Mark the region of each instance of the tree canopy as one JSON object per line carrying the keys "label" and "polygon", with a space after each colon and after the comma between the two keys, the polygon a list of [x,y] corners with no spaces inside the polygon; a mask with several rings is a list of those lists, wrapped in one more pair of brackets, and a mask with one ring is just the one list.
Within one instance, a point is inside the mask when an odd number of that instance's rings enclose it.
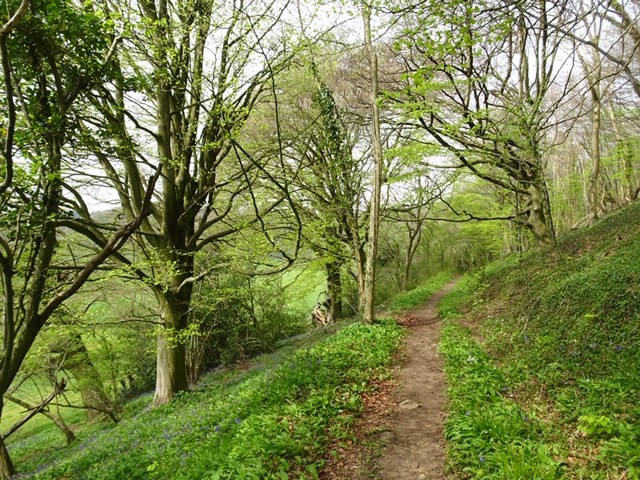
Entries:
{"label": "tree canopy", "polygon": [[[636,0],[574,1],[432,0],[340,3],[266,0],[123,0],[57,1],[10,0],[0,15],[0,52],[3,95],[0,101],[0,288],[3,298],[0,367],[0,419],[7,399],[25,404],[26,378],[35,385],[51,384],[32,410],[41,411],[66,390],[77,391],[82,407],[117,418],[121,400],[155,382],[154,406],[164,405],[195,384],[203,371],[273,348],[279,341],[310,326],[312,317],[328,324],[352,315],[372,324],[377,306],[440,271],[466,271],[513,252],[555,249],[557,236],[635,201],[640,193],[639,88],[639,6]],[[16,472],[0,434],[0,474],[7,479]]]}

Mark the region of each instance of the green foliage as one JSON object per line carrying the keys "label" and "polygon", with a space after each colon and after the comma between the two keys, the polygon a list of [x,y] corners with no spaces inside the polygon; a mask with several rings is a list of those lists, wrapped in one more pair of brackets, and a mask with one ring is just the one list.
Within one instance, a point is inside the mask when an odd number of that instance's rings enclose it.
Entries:
{"label": "green foliage", "polygon": [[459,316],[465,308],[471,301],[474,295],[480,287],[476,279],[467,274],[459,280],[454,289],[442,298],[438,304],[438,315],[444,319]]}
{"label": "green foliage", "polygon": [[[616,467],[619,469],[625,469],[629,479],[637,480],[640,479],[640,424],[637,420],[633,423],[617,420],[614,424],[613,433],[608,440],[602,442],[601,458],[608,464]],[[636,411],[636,420],[638,417],[638,412]]]}
{"label": "green foliage", "polygon": [[[461,283],[461,289],[441,304],[440,310],[453,315],[465,308],[472,308],[472,317],[488,319],[477,329],[484,357],[475,351],[476,358],[494,358],[488,364],[483,360],[483,369],[472,374],[484,377],[483,388],[493,391],[501,383],[510,388],[504,395],[521,416],[537,420],[537,429],[528,424],[520,441],[530,445],[530,452],[546,451],[555,459],[564,459],[566,474],[574,478],[640,478],[640,431],[637,426],[640,422],[640,326],[640,299],[638,286],[640,279],[640,204],[636,204],[605,219],[592,228],[573,232],[560,239],[558,250],[545,255],[535,252],[491,265],[480,275],[468,282],[475,294]],[[450,436],[452,459],[456,465],[478,470],[481,466],[465,464],[462,445],[471,448],[465,438]],[[494,394],[483,396],[482,408],[497,411]],[[491,428],[500,431],[503,422],[497,418],[491,421]],[[454,348],[447,336],[452,336],[449,331],[443,340],[445,350]],[[452,428],[458,429],[459,414],[450,416]],[[484,455],[488,462],[496,458],[475,449],[475,455]],[[451,356],[448,352],[448,369],[453,369]],[[522,478],[549,478],[522,474]],[[458,368],[469,370],[469,366],[458,363]],[[472,342],[458,336],[456,342]]]}
{"label": "green foliage", "polygon": [[450,272],[442,272],[432,277],[427,283],[426,283],[408,292],[399,295],[393,299],[389,306],[389,310],[396,312],[402,311],[423,304],[437,291],[449,281],[451,280],[452,276]]}
{"label": "green foliage", "polygon": [[172,404],[149,411],[138,409],[115,427],[87,430],[78,444],[57,454],[57,459],[31,458],[28,464],[30,468],[40,470],[35,477],[40,479],[69,478],[116,479],[193,478],[252,479],[317,478],[328,437],[347,436],[347,428],[361,408],[360,395],[366,390],[370,378],[382,375],[401,339],[402,330],[392,320],[369,326],[357,324],[346,327],[334,336],[291,354],[273,367],[258,367],[245,373],[221,375],[201,389],[180,395]]}
{"label": "green foliage", "polygon": [[[99,281],[99,290],[90,289],[74,298],[52,323],[45,328],[21,370],[21,379],[32,374],[33,381],[26,382],[14,395],[35,405],[52,389],[47,378],[51,360],[64,358],[68,365],[74,355],[62,348],[73,335],[81,334],[93,364],[98,372],[104,389],[115,404],[153,390],[155,383],[155,345],[153,320],[158,317],[148,315],[149,307],[153,308],[153,299],[146,290],[116,278],[107,277]],[[190,367],[197,370],[189,378],[194,383],[203,371],[266,351],[271,351],[280,340],[302,332],[309,326],[295,303],[291,304],[285,299],[291,297],[275,278],[260,278],[249,281],[247,277],[226,273],[216,276],[215,285],[205,282],[198,287],[194,299],[192,337],[187,339]],[[44,416],[37,416],[7,441],[20,462],[23,455],[32,455],[45,437],[52,446],[64,443],[63,437]],[[59,375],[67,378],[66,399],[76,406],[83,405],[78,390],[79,384],[72,374],[63,370]],[[85,428],[86,411],[76,408],[61,408],[62,415],[76,430]],[[3,420],[10,426],[25,415],[22,408],[7,402],[3,412]],[[196,369],[192,362],[201,362]],[[53,356],[52,347],[58,352]]]}
{"label": "green foliage", "polygon": [[[106,389],[114,400],[124,400],[152,390],[155,384],[155,338],[154,315],[149,316],[148,312],[155,302],[150,294],[139,286],[116,278],[105,278],[100,281],[101,289],[96,292],[81,294],[71,302],[62,319],[70,328],[81,332],[92,360],[100,374]],[[64,335],[63,329],[58,333]]]}
{"label": "green foliage", "polygon": [[282,278],[283,287],[290,307],[294,309],[306,312],[310,312],[325,292],[326,288],[326,271],[324,261],[315,261],[310,263],[302,269],[298,268],[292,268],[283,273]]}
{"label": "green foliage", "polygon": [[605,438],[611,437],[615,430],[612,420],[608,417],[601,415],[581,415],[578,419],[578,430],[587,436]]}
{"label": "green foliage", "polygon": [[[208,369],[224,364],[229,364],[239,359],[245,359],[273,349],[277,342],[305,331],[308,326],[305,322],[306,312],[287,306],[287,293],[279,277],[252,278],[230,272],[219,274],[200,284],[194,295],[192,317],[194,326],[189,345],[189,353],[192,361],[198,363],[198,367]],[[198,374],[191,379],[197,380]]]}
{"label": "green foliage", "polygon": [[448,455],[454,466],[474,478],[485,479],[556,479],[562,476],[562,465],[554,458],[552,446],[545,443],[542,426],[535,418],[528,415],[513,401],[508,396],[510,389],[506,376],[471,337],[468,332],[453,324],[448,324],[443,331],[440,349],[446,359],[446,372],[449,382],[450,410],[446,427],[446,437],[449,443]]}
{"label": "green foliage", "polygon": [[[514,242],[513,237],[517,227],[503,221],[470,221],[448,227],[445,231],[444,238],[451,257],[455,262],[454,266],[458,271],[463,272],[478,268],[500,257],[505,248],[510,248]],[[477,179],[471,179],[463,177],[456,183],[457,193],[451,200],[451,205],[457,212],[466,212],[479,218],[509,217],[515,210],[511,194]]]}
{"label": "green foliage", "polygon": [[[31,160],[41,153],[34,147],[37,143],[42,149],[43,137],[48,134],[63,134],[68,138],[77,135],[79,129],[75,118],[61,107],[62,102],[73,101],[76,95],[113,77],[110,65],[103,62],[109,48],[108,39],[112,31],[112,25],[105,21],[104,16],[98,9],[80,8],[75,3],[64,1],[35,2],[18,24],[9,47],[11,59],[18,79],[22,82],[21,88],[26,97],[25,107],[30,116],[30,122],[20,125],[16,133],[16,143],[23,148],[22,153]],[[53,85],[55,80],[57,88],[42,88],[45,77]],[[52,176],[61,172],[51,172]]]}
{"label": "green foliage", "polygon": [[342,160],[342,156],[348,154],[348,149],[337,107],[332,90],[322,81],[312,96],[313,102],[320,112],[322,124],[327,136],[329,152],[335,156],[337,160]]}

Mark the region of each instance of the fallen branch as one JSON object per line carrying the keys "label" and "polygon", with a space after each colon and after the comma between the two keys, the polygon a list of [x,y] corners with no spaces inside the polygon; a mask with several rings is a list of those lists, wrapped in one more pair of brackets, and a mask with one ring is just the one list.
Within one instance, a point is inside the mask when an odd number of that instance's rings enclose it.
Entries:
{"label": "fallen branch", "polygon": [[42,412],[45,407],[58,395],[66,388],[66,383],[63,379],[61,382],[57,384],[53,392],[38,405],[31,410],[26,416],[14,424],[6,433],[2,434],[2,439],[5,440],[12,434],[14,433],[36,415]]}
{"label": "fallen branch", "polygon": [[[53,422],[64,434],[66,438],[68,444],[69,444],[75,441],[75,435],[71,429],[65,424],[62,418],[55,415],[45,409],[40,409],[39,413],[43,415]],[[24,401],[9,394],[5,394],[4,398],[24,408],[28,411],[32,411],[39,407],[34,406]]]}

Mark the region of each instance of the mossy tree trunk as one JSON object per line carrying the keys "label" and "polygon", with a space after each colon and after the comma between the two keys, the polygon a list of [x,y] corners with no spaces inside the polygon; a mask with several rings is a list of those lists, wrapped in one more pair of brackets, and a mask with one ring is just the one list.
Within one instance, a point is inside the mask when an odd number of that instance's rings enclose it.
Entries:
{"label": "mossy tree trunk", "polygon": [[539,185],[531,184],[527,190],[528,194],[528,206],[526,214],[526,225],[532,234],[538,246],[545,248],[554,246],[555,242],[554,236],[551,228],[549,224],[549,220],[545,214],[545,196]]}

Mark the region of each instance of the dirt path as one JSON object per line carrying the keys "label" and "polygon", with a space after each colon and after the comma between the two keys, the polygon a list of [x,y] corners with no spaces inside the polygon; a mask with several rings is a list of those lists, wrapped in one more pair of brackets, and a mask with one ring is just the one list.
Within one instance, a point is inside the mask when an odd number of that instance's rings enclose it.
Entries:
{"label": "dirt path", "polygon": [[404,361],[398,379],[399,386],[396,395],[397,406],[390,422],[389,431],[385,435],[388,445],[383,454],[377,461],[379,478],[383,480],[419,480],[448,478],[444,472],[445,455],[443,434],[446,409],[446,387],[442,361],[437,348],[441,325],[438,318],[437,307],[439,300],[454,287],[458,280],[454,280],[434,295],[426,305],[408,313],[415,325],[411,329],[406,341]]}

